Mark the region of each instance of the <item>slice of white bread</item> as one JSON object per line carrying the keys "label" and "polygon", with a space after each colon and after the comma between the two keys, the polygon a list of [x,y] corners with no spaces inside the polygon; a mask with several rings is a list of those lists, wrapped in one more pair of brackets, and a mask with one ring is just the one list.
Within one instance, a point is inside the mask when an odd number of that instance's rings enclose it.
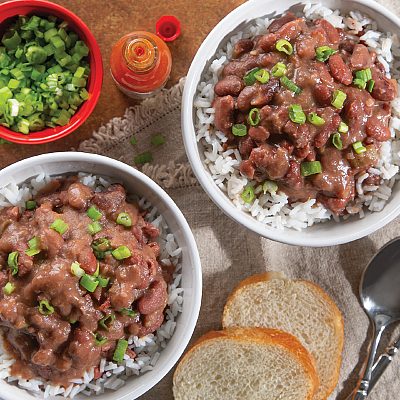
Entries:
{"label": "slice of white bread", "polygon": [[341,363],[344,338],[344,327],[342,315],[335,303],[319,286],[307,281],[286,279],[281,273],[271,272],[252,276],[242,281],[229,297],[224,309],[222,324],[224,328],[240,327],[261,327],[279,329],[292,334],[299,339],[303,346],[308,350],[315,360],[316,369],[320,380],[320,386],[314,398],[316,400],[325,400],[337,385]]}
{"label": "slice of white bread", "polygon": [[200,338],[197,342],[181,360],[174,374],[173,383],[174,400],[311,400],[318,386],[318,379],[312,358],[296,338],[287,333],[273,329],[255,328],[234,328],[222,331],[212,331]]}

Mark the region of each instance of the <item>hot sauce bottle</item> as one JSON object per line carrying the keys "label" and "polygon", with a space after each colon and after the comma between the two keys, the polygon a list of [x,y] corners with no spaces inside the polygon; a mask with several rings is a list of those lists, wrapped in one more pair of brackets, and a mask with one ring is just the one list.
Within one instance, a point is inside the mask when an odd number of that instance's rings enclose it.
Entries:
{"label": "hot sauce bottle", "polygon": [[142,99],[153,95],[164,87],[170,75],[172,64],[172,59],[170,51],[167,45],[157,36],[151,33],[143,31],[137,31],[124,36],[114,45],[111,55],[111,74],[116,84],[121,91],[130,97],[138,99]]}

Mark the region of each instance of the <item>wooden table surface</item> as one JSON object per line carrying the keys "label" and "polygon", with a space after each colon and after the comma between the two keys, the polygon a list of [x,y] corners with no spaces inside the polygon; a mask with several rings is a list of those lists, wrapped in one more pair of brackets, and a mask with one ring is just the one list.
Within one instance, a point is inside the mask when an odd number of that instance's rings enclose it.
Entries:
{"label": "wooden table surface", "polygon": [[151,0],[57,0],[56,2],[66,7],[78,15],[89,27],[98,41],[103,56],[104,70],[104,77],[102,91],[99,101],[93,113],[83,125],[69,136],[52,143],[41,145],[27,145],[5,144],[0,146],[0,169],[17,161],[35,155],[58,151],[65,151],[78,147],[80,142],[90,137],[93,131],[97,129],[113,117],[123,115],[125,108],[136,103],[132,100],[126,97],[115,87],[109,72],[109,59],[112,46],[121,36],[132,31],[140,29],[155,32],[155,25],[158,18],[163,15],[174,15],[180,19],[182,26],[182,34],[177,40],[169,44],[173,59],[172,72],[168,86],[175,84],[181,77],[186,75],[192,59],[202,41],[213,27],[227,14],[233,9],[245,1],[243,0]]}

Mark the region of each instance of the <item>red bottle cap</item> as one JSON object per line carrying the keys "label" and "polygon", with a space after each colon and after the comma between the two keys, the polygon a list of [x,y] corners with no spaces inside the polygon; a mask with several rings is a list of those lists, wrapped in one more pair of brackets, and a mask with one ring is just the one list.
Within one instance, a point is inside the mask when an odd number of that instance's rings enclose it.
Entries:
{"label": "red bottle cap", "polygon": [[166,42],[171,42],[178,38],[181,32],[180,21],[176,17],[172,16],[163,16],[156,22],[156,33],[160,38]]}

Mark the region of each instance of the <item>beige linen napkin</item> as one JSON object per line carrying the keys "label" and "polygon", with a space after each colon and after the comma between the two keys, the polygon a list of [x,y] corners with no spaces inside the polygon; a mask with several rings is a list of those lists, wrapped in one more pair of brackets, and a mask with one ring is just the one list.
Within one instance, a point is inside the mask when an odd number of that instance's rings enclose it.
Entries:
{"label": "beige linen napkin", "polygon": [[[211,202],[194,177],[187,160],[181,136],[180,117],[180,107],[183,79],[177,86],[143,102],[141,106],[128,109],[123,118],[115,118],[96,132],[90,140],[82,143],[79,150],[106,155],[132,165],[134,155],[148,150],[152,151],[154,158],[152,164],[142,167],[143,171],[168,191],[188,220],[196,239],[202,262],[204,283],[202,308],[193,340],[211,329],[220,329],[223,306],[230,291],[243,279],[252,274],[270,270],[281,271],[291,278],[299,278],[311,280],[323,287],[334,299],[344,315],[345,325],[345,344],[339,384],[330,399],[345,400],[353,389],[367,349],[371,332],[368,320],[358,301],[358,287],[362,271],[373,254],[384,244],[398,235],[400,224],[399,218],[375,234],[349,244],[324,248],[296,247],[270,241],[250,232],[229,219]],[[399,376],[400,356],[398,356],[381,379],[368,399],[375,400],[395,400],[400,398],[400,380]],[[172,372],[153,389],[143,396],[141,400],[172,400]],[[156,149],[150,145],[151,136],[161,134],[167,138],[166,143]],[[380,0],[384,5],[400,14],[400,2],[396,0]],[[385,339],[387,344],[400,334],[399,330],[388,334]],[[130,145],[130,139],[134,133],[137,138],[137,146]]]}

